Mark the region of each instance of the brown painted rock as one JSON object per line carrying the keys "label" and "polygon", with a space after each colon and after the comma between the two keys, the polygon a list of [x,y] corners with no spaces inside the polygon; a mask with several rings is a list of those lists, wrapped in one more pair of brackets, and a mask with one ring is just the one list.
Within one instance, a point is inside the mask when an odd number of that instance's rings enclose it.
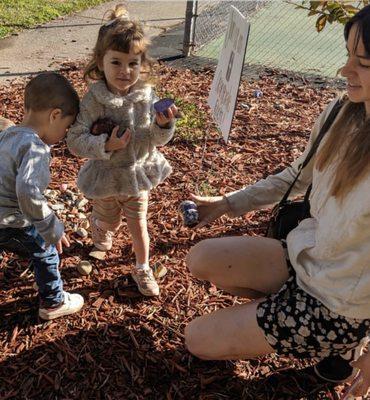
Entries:
{"label": "brown painted rock", "polygon": [[93,124],[90,131],[93,135],[97,136],[105,133],[109,135],[110,136],[113,129],[116,125],[111,119],[107,118],[101,118],[96,121]]}

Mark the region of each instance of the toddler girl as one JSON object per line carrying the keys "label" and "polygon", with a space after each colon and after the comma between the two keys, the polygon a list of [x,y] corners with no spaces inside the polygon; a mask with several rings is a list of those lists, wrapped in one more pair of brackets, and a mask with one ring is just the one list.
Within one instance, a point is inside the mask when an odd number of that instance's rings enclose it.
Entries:
{"label": "toddler girl", "polygon": [[[92,199],[93,210],[90,218],[93,244],[100,250],[105,251],[111,250],[113,234],[119,229],[122,213],[126,218],[128,228],[132,236],[134,250],[136,258],[136,266],[131,273],[141,293],[147,296],[155,296],[159,294],[159,288],[149,264],[149,239],[146,220],[149,190],[161,183],[171,172],[171,167],[162,154],[157,150],[156,146],[164,145],[173,137],[176,107],[172,106],[166,113],[157,113],[153,116],[152,106],[156,99],[152,86],[146,80],[151,69],[147,53],[149,42],[140,23],[129,19],[127,10],[119,4],[111,14],[109,22],[100,28],[97,41],[92,58],[87,67],[84,76],[95,81],[81,102],[81,109],[76,121],[68,133],[67,144],[73,154],[89,159],[79,172],[77,184],[87,198]],[[97,135],[95,121],[102,121],[112,120],[115,127],[110,133],[107,127],[105,133]]]}

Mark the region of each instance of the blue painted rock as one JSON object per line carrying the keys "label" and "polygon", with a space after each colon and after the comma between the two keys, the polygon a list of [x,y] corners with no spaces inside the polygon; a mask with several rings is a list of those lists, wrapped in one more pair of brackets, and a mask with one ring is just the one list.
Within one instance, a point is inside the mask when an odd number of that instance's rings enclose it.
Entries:
{"label": "blue painted rock", "polygon": [[180,209],[182,213],[184,226],[191,227],[193,227],[197,225],[199,221],[199,215],[197,206],[195,202],[188,200],[184,201],[180,204]]}

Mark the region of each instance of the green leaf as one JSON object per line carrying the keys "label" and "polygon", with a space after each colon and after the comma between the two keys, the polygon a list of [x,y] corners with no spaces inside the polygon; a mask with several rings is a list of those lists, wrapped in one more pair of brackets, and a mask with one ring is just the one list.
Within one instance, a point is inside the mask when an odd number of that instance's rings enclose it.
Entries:
{"label": "green leaf", "polygon": [[331,23],[335,20],[336,20],[335,14],[333,13],[331,13],[328,15],[327,22]]}
{"label": "green leaf", "polygon": [[333,15],[336,20],[340,19],[342,16],[346,16],[346,14],[342,8],[341,8],[339,9],[338,9],[334,11],[333,10]]}
{"label": "green leaf", "polygon": [[337,19],[339,23],[343,24],[347,23],[347,22],[349,19],[349,17],[345,15],[338,17],[338,19]]}
{"label": "green leaf", "polygon": [[332,2],[334,3],[330,3],[327,5],[327,9],[331,11],[332,10],[334,10],[342,7],[342,5],[336,2]]}
{"label": "green leaf", "polygon": [[359,9],[351,5],[346,5],[342,7],[344,8],[344,10],[350,15],[352,16],[356,14],[359,10]]}
{"label": "green leaf", "polygon": [[325,26],[327,21],[327,15],[322,15],[317,19],[316,24],[316,28],[318,32],[321,32]]}
{"label": "green leaf", "polygon": [[313,10],[311,10],[308,14],[308,16],[312,16],[317,14],[320,12]]}
{"label": "green leaf", "polygon": [[310,8],[311,10],[315,10],[319,7],[322,2],[320,1],[310,1]]}

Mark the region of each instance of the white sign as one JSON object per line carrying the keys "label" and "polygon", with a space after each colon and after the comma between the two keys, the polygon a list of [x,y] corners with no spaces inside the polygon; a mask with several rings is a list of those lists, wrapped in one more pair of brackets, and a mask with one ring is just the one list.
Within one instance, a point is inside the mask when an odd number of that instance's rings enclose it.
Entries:
{"label": "white sign", "polygon": [[248,39],[250,26],[246,19],[235,7],[231,6],[228,26],[220,56],[208,99],[208,103],[212,110],[214,119],[221,131],[226,144],[229,135],[234,114],[238,92]]}

